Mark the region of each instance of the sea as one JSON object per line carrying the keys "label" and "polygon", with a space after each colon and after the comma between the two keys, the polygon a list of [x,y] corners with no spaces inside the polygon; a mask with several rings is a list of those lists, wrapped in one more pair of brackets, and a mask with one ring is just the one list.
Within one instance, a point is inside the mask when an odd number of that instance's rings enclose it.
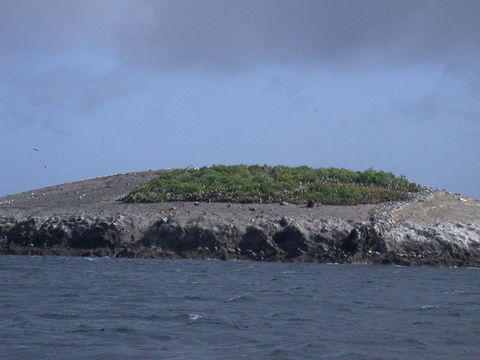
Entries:
{"label": "sea", "polygon": [[306,263],[275,263],[240,261],[124,259],[76,257],[0,256],[0,360],[49,359],[272,359],[480,359],[480,269],[342,265]]}

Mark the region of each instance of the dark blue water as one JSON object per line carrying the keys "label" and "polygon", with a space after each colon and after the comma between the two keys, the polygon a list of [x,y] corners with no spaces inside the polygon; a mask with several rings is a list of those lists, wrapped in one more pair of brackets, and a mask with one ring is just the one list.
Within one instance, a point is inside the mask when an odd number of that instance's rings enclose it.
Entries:
{"label": "dark blue water", "polygon": [[0,256],[0,359],[9,359],[480,359],[480,269],[450,269],[267,263],[210,261]]}

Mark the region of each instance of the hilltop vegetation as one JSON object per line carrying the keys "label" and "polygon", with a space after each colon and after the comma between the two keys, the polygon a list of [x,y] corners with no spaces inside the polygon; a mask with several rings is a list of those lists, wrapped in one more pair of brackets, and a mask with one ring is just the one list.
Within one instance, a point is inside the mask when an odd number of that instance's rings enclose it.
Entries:
{"label": "hilltop vegetation", "polygon": [[409,181],[403,176],[398,177],[389,172],[377,171],[370,169],[363,171],[353,171],[345,169],[331,168],[320,168],[316,169],[305,166],[300,167],[244,165],[226,166],[219,165],[208,167],[170,170],[162,174],[157,178],[137,188],[122,200],[129,202],[192,201],[255,203],[272,203],[287,202],[297,204],[305,204],[310,200],[318,203],[332,205],[350,205],[402,200],[408,199],[410,192],[420,191],[422,187]]}

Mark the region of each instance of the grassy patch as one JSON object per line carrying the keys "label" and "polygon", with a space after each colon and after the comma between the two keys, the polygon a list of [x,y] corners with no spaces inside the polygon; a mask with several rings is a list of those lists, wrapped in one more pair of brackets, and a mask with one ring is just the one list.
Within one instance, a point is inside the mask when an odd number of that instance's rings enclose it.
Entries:
{"label": "grassy patch", "polygon": [[129,202],[192,201],[232,202],[247,203],[271,203],[286,202],[298,204],[305,204],[310,200],[323,204],[338,205],[351,205],[409,199],[409,192],[421,191],[422,187],[409,181],[403,176],[398,177],[389,172],[377,171],[371,169],[361,172],[335,168],[322,168],[316,169],[305,166],[300,167],[243,165],[227,166],[220,165],[193,169],[177,169],[163,173],[157,178],[137,188],[122,200]]}

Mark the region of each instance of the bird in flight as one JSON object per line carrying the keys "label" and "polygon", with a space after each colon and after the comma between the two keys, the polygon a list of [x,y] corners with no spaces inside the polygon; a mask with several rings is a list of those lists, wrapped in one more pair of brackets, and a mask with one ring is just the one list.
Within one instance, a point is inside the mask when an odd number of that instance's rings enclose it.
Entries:
{"label": "bird in flight", "polygon": [[39,151],[40,149],[36,147],[32,148],[33,151]]}

